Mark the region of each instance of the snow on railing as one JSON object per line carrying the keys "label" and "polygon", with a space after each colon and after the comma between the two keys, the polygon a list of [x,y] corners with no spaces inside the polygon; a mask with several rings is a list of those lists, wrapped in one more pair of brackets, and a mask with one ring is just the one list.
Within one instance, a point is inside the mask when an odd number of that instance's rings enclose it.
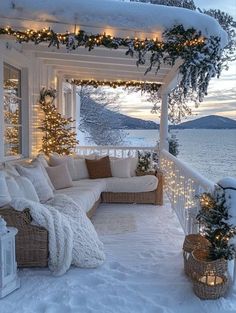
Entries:
{"label": "snow on railing", "polygon": [[207,179],[199,173],[194,170],[189,166],[172,155],[168,152],[162,149],[160,156],[160,164],[161,168],[164,173],[165,185],[165,190],[173,208],[177,215],[185,234],[194,233],[198,232],[198,226],[195,218],[200,208],[198,200],[196,196],[204,192],[213,192],[215,184],[211,181]]}
{"label": "snow on railing", "polygon": [[159,151],[158,147],[140,147],[120,146],[77,146],[76,151],[77,154],[83,155],[87,155],[94,154],[98,156],[103,156],[108,155],[112,157],[122,157],[120,158],[127,157],[137,157],[138,155],[138,151],[143,152],[150,152],[151,154],[152,160],[156,160],[157,159],[159,155]]}

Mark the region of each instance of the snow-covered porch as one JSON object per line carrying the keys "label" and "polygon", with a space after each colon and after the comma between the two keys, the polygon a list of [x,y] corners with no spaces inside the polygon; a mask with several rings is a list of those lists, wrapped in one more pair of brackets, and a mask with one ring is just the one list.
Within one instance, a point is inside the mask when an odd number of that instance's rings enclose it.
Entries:
{"label": "snow-covered porch", "polygon": [[191,286],[191,282],[186,277],[183,271],[182,246],[184,235],[175,214],[171,209],[166,198],[166,204],[162,206],[144,205],[136,205],[102,204],[92,220],[99,235],[104,244],[107,260],[102,267],[95,269],[85,269],[71,268],[67,274],[61,277],[53,277],[48,269],[29,269],[21,270],[19,274],[21,279],[21,288],[0,301],[1,313],[76,313],[80,312],[87,313],[91,312],[108,313],[191,313],[202,312],[227,313],[234,312],[236,303],[235,291],[227,298],[222,298],[217,301],[202,301],[195,296]]}

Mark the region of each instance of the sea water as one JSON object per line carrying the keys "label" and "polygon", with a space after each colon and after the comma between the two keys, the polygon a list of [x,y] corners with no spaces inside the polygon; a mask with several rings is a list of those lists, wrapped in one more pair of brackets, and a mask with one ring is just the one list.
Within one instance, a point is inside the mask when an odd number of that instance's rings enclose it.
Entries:
{"label": "sea water", "polygon": [[[232,176],[236,178],[236,130],[207,130],[188,129],[184,130],[172,130],[171,132],[176,135],[179,142],[179,153],[178,158],[184,161],[203,175],[209,179],[215,182],[224,177]],[[159,130],[127,130],[126,132],[125,145],[140,146],[155,146],[159,138]]]}

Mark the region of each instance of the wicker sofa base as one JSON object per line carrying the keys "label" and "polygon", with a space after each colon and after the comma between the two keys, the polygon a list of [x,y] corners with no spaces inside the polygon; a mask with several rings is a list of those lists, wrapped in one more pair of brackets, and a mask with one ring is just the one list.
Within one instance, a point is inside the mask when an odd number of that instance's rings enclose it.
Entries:
{"label": "wicker sofa base", "polygon": [[[48,267],[48,257],[49,253],[48,246],[48,234],[47,229],[31,224],[32,218],[27,208],[22,212],[15,211],[13,208],[8,207],[0,209],[0,214],[6,221],[8,226],[12,226],[18,228],[18,233],[16,236],[16,258],[18,267]],[[94,214],[96,209],[101,202],[110,203],[129,203],[152,204],[163,205],[163,177],[161,173],[157,174],[159,181],[158,186],[156,190],[150,192],[130,193],[123,193],[103,192],[100,198],[96,201],[91,209],[87,213],[87,215],[90,219]]]}
{"label": "wicker sofa base", "polygon": [[131,193],[123,193],[103,192],[102,195],[102,202],[107,203],[130,203],[149,204],[161,204],[156,202],[156,191],[152,191],[152,192]]}

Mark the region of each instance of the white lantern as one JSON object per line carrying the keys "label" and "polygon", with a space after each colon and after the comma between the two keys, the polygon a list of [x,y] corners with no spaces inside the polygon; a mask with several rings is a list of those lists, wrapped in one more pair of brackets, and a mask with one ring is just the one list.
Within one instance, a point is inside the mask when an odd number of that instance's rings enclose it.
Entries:
{"label": "white lantern", "polygon": [[18,232],[16,228],[10,227],[6,227],[6,223],[0,216],[0,298],[4,297],[16,289],[19,288],[20,284],[19,280],[17,276],[17,266],[15,258],[15,236]]}

